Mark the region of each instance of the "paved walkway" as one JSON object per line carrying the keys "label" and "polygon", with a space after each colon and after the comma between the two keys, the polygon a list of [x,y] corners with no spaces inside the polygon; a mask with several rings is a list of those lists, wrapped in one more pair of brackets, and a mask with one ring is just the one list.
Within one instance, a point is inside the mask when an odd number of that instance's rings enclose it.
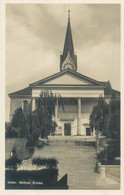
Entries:
{"label": "paved walkway", "polygon": [[94,172],[96,161],[96,151],[94,147],[90,146],[85,146],[67,145],[67,147],[63,141],[63,144],[62,144],[58,146],[54,145],[46,146],[42,149],[37,149],[32,157],[32,159],[30,159],[24,163],[22,167],[19,168],[22,169],[26,169],[30,170],[32,169],[36,169],[36,166],[31,165],[31,162],[33,158],[38,156],[43,157],[54,157],[58,160],[59,164],[58,163],[59,175],[59,179],[67,173],[68,175],[68,181],[69,189],[119,189],[119,184],[114,181],[107,178],[105,178]]}

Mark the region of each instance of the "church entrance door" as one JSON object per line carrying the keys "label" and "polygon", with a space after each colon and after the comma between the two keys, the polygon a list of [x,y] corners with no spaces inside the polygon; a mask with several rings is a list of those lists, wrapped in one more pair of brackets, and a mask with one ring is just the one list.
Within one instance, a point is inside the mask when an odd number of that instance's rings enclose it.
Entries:
{"label": "church entrance door", "polygon": [[65,123],[64,126],[64,135],[67,136],[71,135],[71,123]]}

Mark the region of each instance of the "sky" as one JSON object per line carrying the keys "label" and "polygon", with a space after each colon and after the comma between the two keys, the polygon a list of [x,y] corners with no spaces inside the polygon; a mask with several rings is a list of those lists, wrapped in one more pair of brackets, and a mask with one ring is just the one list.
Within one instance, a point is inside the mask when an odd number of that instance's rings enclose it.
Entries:
{"label": "sky", "polygon": [[[63,50],[64,43],[67,24],[68,12],[68,4],[7,4],[6,9],[6,121],[9,121],[9,113],[10,105],[8,94],[26,87],[31,83],[58,72],[60,67],[60,54]],[[71,26],[75,52],[77,55],[77,71],[80,73],[99,81],[110,81],[113,89],[120,90],[120,6],[116,4],[70,4]]]}

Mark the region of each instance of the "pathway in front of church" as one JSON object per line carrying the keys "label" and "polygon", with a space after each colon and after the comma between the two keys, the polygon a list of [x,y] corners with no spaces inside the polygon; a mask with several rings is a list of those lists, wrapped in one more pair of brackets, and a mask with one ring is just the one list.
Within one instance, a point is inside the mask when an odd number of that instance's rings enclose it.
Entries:
{"label": "pathway in front of church", "polygon": [[67,172],[68,177],[68,181],[69,189],[119,189],[119,184],[114,181],[107,178],[105,178],[94,172],[96,161],[96,151],[94,147],[90,146],[82,146],[70,145],[66,146],[65,144],[61,145],[57,146],[57,145],[46,146],[42,149],[37,149],[32,157],[32,159],[30,159],[23,165],[22,170],[23,168],[30,169],[36,169],[36,166],[31,165],[31,161],[33,158],[38,156],[43,157],[54,157],[58,160],[59,164],[58,163],[59,175],[59,179],[65,175]]}

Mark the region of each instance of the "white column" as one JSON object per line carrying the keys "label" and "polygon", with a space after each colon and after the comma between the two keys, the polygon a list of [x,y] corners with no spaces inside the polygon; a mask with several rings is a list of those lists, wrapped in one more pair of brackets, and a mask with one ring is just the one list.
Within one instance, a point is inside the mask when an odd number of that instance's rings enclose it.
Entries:
{"label": "white column", "polygon": [[[58,99],[57,99],[55,107],[55,121],[57,125],[58,123]],[[56,129],[57,131],[57,128]]]}
{"label": "white column", "polygon": [[22,109],[24,112],[24,100],[22,103]]}
{"label": "white column", "polygon": [[95,136],[95,128],[93,126],[93,136]]}
{"label": "white column", "polygon": [[62,134],[64,137],[64,121],[62,124]]}
{"label": "white column", "polygon": [[81,133],[81,100],[82,99],[78,98],[78,109],[77,122],[77,135],[80,135]]}
{"label": "white column", "polygon": [[32,111],[36,110],[35,109],[35,98],[32,98]]}

